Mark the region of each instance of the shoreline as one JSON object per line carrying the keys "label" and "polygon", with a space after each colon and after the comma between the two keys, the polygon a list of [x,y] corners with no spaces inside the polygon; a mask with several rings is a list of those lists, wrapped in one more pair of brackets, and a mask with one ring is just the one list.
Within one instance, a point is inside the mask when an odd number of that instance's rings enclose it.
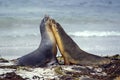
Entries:
{"label": "shoreline", "polygon": [[62,57],[58,57],[59,62],[61,65],[52,66],[43,68],[37,67],[28,67],[16,66],[10,61],[5,60],[4,58],[0,59],[0,80],[44,80],[42,79],[47,80],[69,80],[67,79],[72,80],[87,80],[85,79],[90,80],[119,80],[120,78],[120,72],[119,74],[120,68],[120,55],[113,55],[115,56],[107,57],[108,58],[114,60],[114,61],[108,64],[106,64],[94,67],[95,66],[88,66],[72,65],[63,65],[62,62]]}

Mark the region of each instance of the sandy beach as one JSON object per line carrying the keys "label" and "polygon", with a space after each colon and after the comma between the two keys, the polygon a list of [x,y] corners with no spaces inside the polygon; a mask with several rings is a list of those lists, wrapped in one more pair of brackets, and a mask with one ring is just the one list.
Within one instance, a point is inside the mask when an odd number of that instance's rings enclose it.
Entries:
{"label": "sandy beach", "polygon": [[[57,65],[43,68],[37,67],[21,66],[17,66],[11,61],[6,60],[2,58],[0,60],[0,80],[120,80],[120,56],[118,55],[114,55],[116,56],[108,57],[109,58],[113,60],[111,63],[102,65],[95,66],[91,66],[69,65]],[[60,59],[59,60],[60,62]]]}
{"label": "sandy beach", "polygon": [[[0,80],[120,80],[120,0],[66,0],[0,0]],[[37,49],[41,42],[41,36],[39,26],[40,26],[40,22],[45,14],[49,15],[50,17],[55,19],[56,21],[60,23],[65,31],[75,42],[81,49],[92,54],[104,57],[111,59],[110,63],[94,66],[72,65],[65,65],[63,64],[64,62],[62,57],[58,57],[62,55],[61,54],[59,49],[57,53],[59,64],[60,65],[56,65],[42,68],[40,67],[20,66],[16,66],[12,59],[16,59],[33,51]]]}

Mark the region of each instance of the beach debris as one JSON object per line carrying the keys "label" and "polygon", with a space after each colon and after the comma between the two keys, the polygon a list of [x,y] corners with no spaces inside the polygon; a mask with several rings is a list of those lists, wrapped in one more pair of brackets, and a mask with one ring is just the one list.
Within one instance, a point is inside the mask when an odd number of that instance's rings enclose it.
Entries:
{"label": "beach debris", "polygon": [[6,62],[0,62],[1,66],[0,64],[0,80],[119,80],[120,78],[120,60],[118,59],[116,59],[111,62],[111,63],[98,66],[94,67],[96,66],[88,66],[72,65],[59,65],[48,67],[42,68],[38,67],[34,67],[24,66],[25,67],[17,66],[9,63],[11,63],[10,61]]}

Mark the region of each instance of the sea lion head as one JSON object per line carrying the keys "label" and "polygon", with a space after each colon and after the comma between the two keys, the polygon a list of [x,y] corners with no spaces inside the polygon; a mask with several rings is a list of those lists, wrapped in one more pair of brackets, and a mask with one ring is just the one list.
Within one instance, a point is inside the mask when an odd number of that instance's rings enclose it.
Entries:
{"label": "sea lion head", "polygon": [[51,28],[53,32],[53,33],[57,35],[57,34],[60,35],[65,35],[62,33],[65,33],[64,29],[62,28],[60,24],[53,19],[51,19],[51,24],[52,24]]}
{"label": "sea lion head", "polygon": [[45,32],[46,32],[46,27],[44,26],[47,26],[50,20],[50,17],[45,15],[45,16],[42,20],[40,26],[40,32],[41,34]]}

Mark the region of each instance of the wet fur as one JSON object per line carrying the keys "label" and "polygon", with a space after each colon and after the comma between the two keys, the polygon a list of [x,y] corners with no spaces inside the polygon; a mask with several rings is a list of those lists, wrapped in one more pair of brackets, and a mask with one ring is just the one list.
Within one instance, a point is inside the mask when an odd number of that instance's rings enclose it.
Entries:
{"label": "wet fur", "polygon": [[17,64],[17,65],[24,66],[36,66],[43,67],[58,63],[57,58],[56,60],[57,49],[55,39],[52,33],[50,25],[50,19],[49,17],[45,17],[41,22],[40,26],[41,40],[40,46],[34,51],[26,55],[19,58]]}
{"label": "wet fur", "polygon": [[79,48],[79,47],[67,34],[63,29],[59,23],[58,23],[54,20],[52,20],[53,26],[52,24],[52,29],[54,36],[55,36],[58,47],[64,59],[65,64],[69,65],[70,64],[78,64],[85,65],[89,65],[93,64],[91,65],[102,64],[108,62],[109,62],[109,60],[105,58],[95,55],[88,53]]}

